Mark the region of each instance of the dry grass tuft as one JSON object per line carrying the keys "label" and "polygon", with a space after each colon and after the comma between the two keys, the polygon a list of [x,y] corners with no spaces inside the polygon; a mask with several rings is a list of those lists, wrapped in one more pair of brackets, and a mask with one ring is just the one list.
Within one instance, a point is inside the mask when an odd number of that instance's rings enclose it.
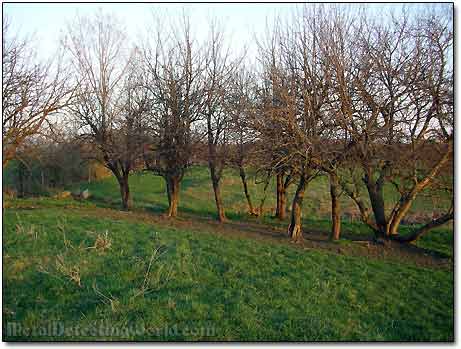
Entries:
{"label": "dry grass tuft", "polygon": [[112,243],[111,240],[108,235],[108,231],[106,230],[104,234],[98,234],[97,239],[96,237],[95,243],[93,247],[94,248],[99,251],[105,251],[109,249],[110,249]]}
{"label": "dry grass tuft", "polygon": [[[153,292],[157,290],[163,285],[167,283],[170,279],[172,275],[172,268],[166,268],[165,264],[160,262],[159,260],[166,251],[166,246],[161,245],[153,250],[146,267],[146,272],[145,270],[143,281],[135,294],[132,298],[132,301],[139,296],[143,296],[146,294]],[[153,266],[156,264],[156,267]]]}
{"label": "dry grass tuft", "polygon": [[56,267],[57,271],[66,276],[80,287],[82,287],[81,284],[80,269],[78,265],[70,266],[66,265],[64,258],[61,254],[56,257]]}
{"label": "dry grass tuft", "polygon": [[120,302],[118,298],[113,296],[110,292],[106,295],[103,293],[101,291],[97,286],[96,281],[94,281],[92,287],[97,296],[99,297],[104,304],[109,305],[114,313],[117,312],[120,306]]}

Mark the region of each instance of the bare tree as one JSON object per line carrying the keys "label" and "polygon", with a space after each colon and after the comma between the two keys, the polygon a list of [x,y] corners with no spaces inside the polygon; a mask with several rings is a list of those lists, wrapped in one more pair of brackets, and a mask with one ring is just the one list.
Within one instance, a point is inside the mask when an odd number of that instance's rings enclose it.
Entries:
{"label": "bare tree", "polygon": [[137,50],[128,50],[123,29],[118,21],[113,17],[100,12],[93,17],[78,17],[75,22],[69,25],[65,46],[70,54],[76,77],[79,81],[78,94],[75,102],[70,108],[71,115],[77,122],[81,137],[93,148],[93,156],[111,171],[119,182],[123,210],[129,209],[130,205],[129,177],[142,153],[143,145],[143,120],[145,113],[149,110],[146,92],[142,91],[143,85],[139,62],[139,54]]}
{"label": "bare tree", "polygon": [[[355,166],[360,165],[361,175],[371,207],[367,206],[358,189],[358,183],[342,183],[346,192],[356,203],[361,213],[362,220],[374,230],[377,237],[393,238],[402,241],[413,240],[428,229],[444,223],[453,218],[453,208],[439,218],[407,237],[396,236],[401,222],[409,210],[417,195],[430,186],[442,169],[450,164],[453,150],[453,74],[449,56],[452,51],[452,32],[449,15],[441,13],[410,17],[407,13],[398,18],[392,17],[390,23],[371,22],[363,17],[348,33],[341,30],[330,30],[336,36],[330,40],[330,47],[336,47],[336,51],[330,57],[331,65],[334,69],[336,93],[340,102],[337,119],[353,146],[348,161]],[[384,191],[385,184],[394,186],[400,197],[387,213]],[[440,154],[427,161],[428,153]]]}
{"label": "bare tree", "polygon": [[220,222],[226,221],[225,211],[222,200],[221,189],[220,184],[224,168],[228,159],[226,153],[228,142],[230,123],[230,114],[226,105],[229,99],[228,91],[231,87],[233,74],[238,64],[236,60],[232,61],[230,55],[230,47],[225,46],[224,31],[219,28],[217,22],[211,22],[208,42],[206,44],[206,52],[204,76],[204,93],[205,97],[204,106],[204,116],[206,123],[208,150],[208,163],[215,199],[217,211],[217,217]]}
{"label": "bare tree", "polygon": [[291,167],[287,161],[283,161],[288,154],[289,149],[284,146],[285,142],[284,138],[285,134],[281,130],[278,119],[283,119],[288,112],[292,112],[296,107],[290,91],[290,79],[286,66],[282,60],[283,37],[281,20],[276,18],[273,29],[267,29],[265,41],[259,43],[260,54],[262,66],[261,82],[257,102],[259,113],[254,116],[259,139],[259,155],[260,171],[266,173],[266,188],[272,175],[276,174],[276,206],[275,215],[280,219],[284,219],[286,214],[286,192],[289,185],[297,178],[291,174]]}
{"label": "bare tree", "polygon": [[[344,69],[349,63],[350,55],[354,55],[355,46],[353,40],[349,40],[351,24],[357,20],[356,15],[361,13],[349,11],[343,7],[337,6],[328,7],[325,15],[327,19],[323,24],[319,36],[319,51],[329,79],[328,94],[329,94],[328,105],[324,110],[325,116],[324,125],[327,129],[325,140],[318,159],[320,168],[328,175],[329,180],[331,204],[331,215],[332,225],[330,235],[330,240],[339,240],[341,231],[341,218],[340,197],[343,192],[341,185],[341,180],[344,175],[344,167],[349,153],[353,148],[354,144],[350,139],[347,129],[343,128],[344,120],[338,117],[338,111],[343,111],[344,105],[340,104],[344,97],[344,93],[338,92],[349,78],[350,71]],[[352,101],[346,100],[350,103],[346,106],[353,105]]]}
{"label": "bare tree", "polygon": [[266,132],[271,140],[273,159],[273,168],[290,168],[290,175],[297,179],[297,188],[292,202],[291,219],[288,232],[293,241],[302,241],[302,207],[305,191],[308,184],[321,170],[319,157],[322,153],[322,147],[329,128],[327,124],[327,106],[330,78],[322,58],[321,51],[319,45],[320,35],[325,20],[322,15],[322,8],[315,7],[312,12],[304,8],[295,18],[293,24],[285,25],[283,31],[277,26],[275,30],[274,39],[265,54],[266,70],[266,80],[269,86],[269,93],[266,99],[265,116],[269,122],[265,122]]}
{"label": "bare tree", "polygon": [[256,152],[257,144],[257,136],[252,124],[255,118],[254,114],[257,112],[255,91],[256,92],[255,76],[243,67],[242,67],[234,73],[228,105],[228,112],[231,116],[230,125],[230,146],[231,152],[230,161],[231,165],[238,169],[248,207],[248,213],[251,215],[258,215],[257,211],[250,194],[248,183],[247,167],[251,166],[255,167],[258,166]]}
{"label": "bare tree", "polygon": [[21,39],[12,34],[9,20],[5,17],[3,21],[2,54],[2,101],[3,117],[2,122],[3,160],[3,168],[7,165],[10,160],[16,157],[16,152],[28,138],[38,133],[50,120],[50,116],[56,113],[68,104],[72,96],[72,90],[68,84],[68,76],[64,73],[59,54],[55,58],[43,63],[36,57],[34,49],[29,39]]}
{"label": "bare tree", "polygon": [[201,49],[191,36],[190,26],[187,17],[183,16],[179,27],[172,22],[165,26],[161,21],[157,22],[156,32],[151,37],[155,40],[147,43],[144,49],[144,55],[149,96],[153,107],[149,119],[149,132],[150,146],[145,152],[144,157],[147,169],[164,178],[166,183],[169,206],[167,214],[171,217],[177,216],[180,190],[180,185],[186,170],[191,164],[191,156],[200,139],[201,131],[198,124],[203,111],[203,57]]}

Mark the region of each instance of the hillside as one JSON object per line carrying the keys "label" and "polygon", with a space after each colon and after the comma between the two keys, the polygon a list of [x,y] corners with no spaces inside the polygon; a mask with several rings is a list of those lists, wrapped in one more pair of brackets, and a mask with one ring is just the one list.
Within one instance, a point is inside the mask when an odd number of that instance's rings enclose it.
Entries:
{"label": "hillside", "polygon": [[[366,229],[358,223],[345,222],[343,240],[328,244],[320,239],[329,226],[320,213],[313,215],[316,205],[327,205],[327,198],[320,198],[322,179],[312,185],[311,196],[306,202],[305,215],[306,245],[290,244],[284,233],[286,222],[280,223],[268,216],[261,220],[246,216],[240,184],[235,176],[228,176],[225,182],[225,195],[230,223],[220,224],[213,222],[213,203],[205,169],[196,167],[183,183],[179,218],[171,220],[160,215],[166,204],[161,178],[148,175],[135,175],[130,179],[135,207],[131,213],[118,211],[117,187],[112,179],[82,185],[93,193],[91,200],[80,202],[70,199],[35,198],[10,200],[4,211],[4,319],[38,329],[54,321],[69,329],[66,338],[16,335],[3,338],[10,340],[206,340],[283,340],[288,341],[345,340],[442,341],[453,340],[453,272],[451,258],[453,251],[453,235],[450,228],[441,228],[418,242],[421,249],[413,254],[393,248],[376,248],[377,253],[370,253],[355,237],[365,236]],[[81,328],[112,328],[116,332],[71,332],[74,326]],[[257,186],[252,186],[253,195],[259,195]],[[268,195],[267,206],[272,206],[272,195]]]}

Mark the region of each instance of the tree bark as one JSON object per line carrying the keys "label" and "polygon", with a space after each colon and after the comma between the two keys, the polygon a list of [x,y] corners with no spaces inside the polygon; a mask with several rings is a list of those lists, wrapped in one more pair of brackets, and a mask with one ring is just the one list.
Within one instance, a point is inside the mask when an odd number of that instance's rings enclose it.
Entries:
{"label": "tree bark", "polygon": [[454,219],[454,214],[453,210],[449,210],[451,211],[442,216],[437,219],[433,220],[416,230],[408,236],[392,236],[392,240],[406,243],[415,241],[421,237],[424,234],[436,227],[444,224],[449,221]]}
{"label": "tree bark", "polygon": [[[452,149],[452,142],[450,141],[448,145],[448,150],[444,155],[437,163],[423,180],[419,183],[415,183],[412,189],[407,193],[401,197],[400,201],[393,211],[389,220],[387,230],[387,235],[390,236],[398,235],[398,229],[402,220],[408,212],[413,202],[418,194],[423,190],[430,185],[442,167],[449,159],[451,155]],[[433,227],[429,227],[430,230]]]}
{"label": "tree bark", "polygon": [[179,199],[180,183],[180,179],[174,176],[167,176],[166,179],[168,199],[169,205],[167,213],[168,218],[169,217],[176,217],[178,212]]}
{"label": "tree bark", "polygon": [[8,154],[3,154],[2,167],[5,168],[8,164],[9,162],[12,158],[12,156]]}
{"label": "tree bark", "polygon": [[340,190],[340,186],[338,176],[331,172],[329,176],[330,180],[330,184],[331,206],[331,210],[332,228],[330,238],[332,240],[339,240],[340,236],[341,227],[340,204],[339,200]]}
{"label": "tree bark", "polygon": [[399,208],[391,216],[390,223],[389,221],[387,229],[386,236],[398,235],[398,229],[402,220],[405,216],[409,210],[417,194],[416,186],[409,194],[401,199],[399,204]]}
{"label": "tree bark", "polygon": [[301,176],[295,195],[293,199],[291,217],[291,221],[288,230],[288,234],[291,238],[293,242],[300,242],[303,240],[302,231],[302,206],[304,194],[306,187],[306,180],[305,176]]}
{"label": "tree bark", "polygon": [[267,195],[267,189],[269,185],[270,181],[270,174],[268,173],[263,190],[263,196],[261,199],[259,207],[259,216],[262,217],[263,217],[264,206]]}
{"label": "tree bark", "polygon": [[276,184],[277,197],[276,208],[276,212],[275,217],[283,221],[286,217],[286,187],[284,181],[284,175],[283,173],[279,173],[278,175],[277,173]]}
{"label": "tree bark", "polygon": [[[215,199],[217,211],[217,218],[219,222],[225,222],[227,219],[225,215],[225,212],[220,189],[220,178],[215,175],[212,174],[212,181]],[[212,173],[215,172],[213,169]]]}
{"label": "tree bark", "polygon": [[247,200],[249,212],[252,215],[256,215],[251,199],[251,197],[248,189],[248,185],[247,183],[245,169],[240,165],[239,167],[240,177],[242,181],[244,192]]}
{"label": "tree bark", "polygon": [[225,212],[222,200],[220,184],[220,175],[218,175],[215,163],[212,159],[209,162],[210,175],[212,183],[214,194],[217,211],[217,218],[219,222],[224,222],[227,220],[225,214]]}
{"label": "tree bark", "polygon": [[386,221],[384,200],[383,185],[381,178],[374,182],[370,173],[364,177],[364,181],[366,185],[371,205],[377,228],[376,233],[381,236],[387,236],[387,225]]}
{"label": "tree bark", "polygon": [[211,121],[212,119],[212,115],[208,113],[207,120],[207,126],[208,148],[208,162],[215,200],[217,211],[217,219],[220,223],[226,221],[226,217],[222,200],[220,187],[221,171],[219,171],[218,167],[217,150],[217,146],[216,142],[219,136],[217,131],[216,135],[213,134]]}
{"label": "tree bark", "polygon": [[130,195],[129,184],[128,175],[124,175],[120,177],[119,182],[120,190],[122,201],[122,210],[129,210],[131,207],[131,200]]}

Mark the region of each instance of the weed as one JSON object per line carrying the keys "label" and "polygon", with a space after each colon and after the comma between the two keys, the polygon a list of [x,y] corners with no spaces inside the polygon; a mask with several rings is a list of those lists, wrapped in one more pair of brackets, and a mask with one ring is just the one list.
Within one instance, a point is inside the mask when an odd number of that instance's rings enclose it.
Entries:
{"label": "weed", "polygon": [[80,270],[79,266],[78,265],[74,265],[70,266],[65,263],[63,255],[58,255],[56,258],[56,267],[57,271],[66,276],[80,287],[82,287],[81,283]]}
{"label": "weed", "polygon": [[93,247],[94,248],[99,251],[101,251],[103,252],[109,249],[110,249],[112,243],[110,238],[108,236],[108,231],[106,230],[104,234],[98,234],[97,239],[96,237],[95,243]]}
{"label": "weed", "polygon": [[118,298],[114,297],[109,291],[107,296],[106,295],[100,291],[96,283],[96,281],[93,281],[92,288],[93,290],[103,303],[107,305],[110,305],[112,312],[117,312],[120,306],[120,302]]}
{"label": "weed", "polygon": [[[167,269],[164,263],[157,263],[161,257],[166,251],[166,246],[160,245],[154,249],[149,259],[142,283],[135,294],[132,298],[132,300],[139,296],[143,296],[147,294],[157,290],[163,285],[167,284],[172,274],[172,267],[167,272],[166,269]],[[157,262],[156,267],[154,272],[153,265]]]}

